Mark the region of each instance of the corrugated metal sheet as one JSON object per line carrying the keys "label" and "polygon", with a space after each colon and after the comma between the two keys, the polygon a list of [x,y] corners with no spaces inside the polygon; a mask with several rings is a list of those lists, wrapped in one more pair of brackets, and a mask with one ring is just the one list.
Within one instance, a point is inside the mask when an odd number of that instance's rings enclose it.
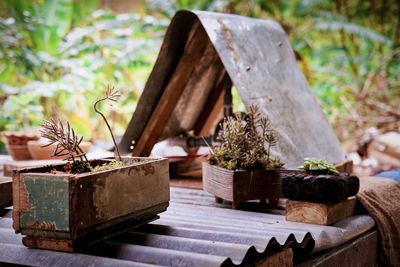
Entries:
{"label": "corrugated metal sheet", "polygon": [[297,260],[306,257],[311,253],[337,246],[371,229],[375,223],[370,216],[354,216],[338,223],[333,226],[320,226],[298,223],[286,222],[282,215],[226,209],[223,205],[215,204],[212,196],[203,191],[198,190],[171,188],[171,204],[167,212],[163,213],[159,220],[135,230],[96,244],[79,253],[65,253],[25,248],[21,242],[21,235],[16,235],[12,229],[11,209],[0,210],[0,262],[25,265],[44,266],[191,266],[218,266],[247,265],[270,254],[288,247],[293,248],[294,256]]}
{"label": "corrugated metal sheet", "polygon": [[[178,84],[184,88],[172,112],[162,115],[166,117],[156,131],[146,134],[158,137],[148,142],[155,142],[159,139],[173,137],[182,132],[193,130],[201,117],[202,112],[208,112],[204,108],[207,104],[208,98],[218,88],[217,84],[219,73],[226,71],[237,90],[246,107],[257,104],[264,116],[268,116],[274,129],[277,131],[278,143],[272,152],[285,162],[287,167],[294,168],[302,163],[304,157],[324,158],[331,162],[337,163],[344,160],[344,153],[337,138],[309,88],[306,80],[298,66],[288,38],[282,27],[276,21],[255,19],[236,15],[197,11],[178,11],[173,19],[167,31],[157,60],[134,113],[120,144],[121,151],[129,154],[132,139],[138,144],[154,111],[160,106],[168,105],[168,103],[160,103],[167,86]],[[192,41],[198,44],[200,51],[200,37],[206,34],[211,47],[204,50],[202,57],[193,62],[194,68],[188,80],[176,81],[176,74],[179,64],[186,54],[185,45]],[[200,22],[202,30],[194,31]],[[193,40],[189,39],[195,31]]]}

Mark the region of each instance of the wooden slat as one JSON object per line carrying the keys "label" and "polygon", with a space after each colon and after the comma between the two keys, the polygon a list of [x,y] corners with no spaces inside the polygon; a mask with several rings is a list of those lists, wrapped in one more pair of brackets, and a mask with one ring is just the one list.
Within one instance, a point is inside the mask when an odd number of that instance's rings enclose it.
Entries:
{"label": "wooden slat", "polygon": [[4,162],[3,167],[4,176],[7,176],[12,177],[13,173],[13,171],[18,171],[22,169],[29,168],[39,167],[54,164],[65,162],[59,159],[54,159],[56,160],[37,160],[17,161],[8,161]]}
{"label": "wooden slat", "polygon": [[377,231],[373,231],[361,235],[361,236],[339,247],[326,251],[322,254],[314,255],[311,259],[294,266],[301,267],[307,267],[311,266],[316,267],[342,266],[363,267],[373,267],[378,266],[377,261],[377,242],[378,236]]}
{"label": "wooden slat", "polygon": [[348,161],[341,162],[337,164],[335,164],[336,169],[340,172],[342,172],[349,173],[349,174],[353,173],[353,161],[351,160],[346,160]]}
{"label": "wooden slat", "polygon": [[286,204],[286,220],[291,221],[323,225],[330,225],[340,220],[353,215],[356,203],[356,197],[351,197],[336,203],[327,204],[315,203],[302,201],[288,200]]}
{"label": "wooden slat", "polygon": [[12,205],[12,179],[9,177],[4,177],[0,176],[0,208],[2,208],[7,207]]}
{"label": "wooden slat", "polygon": [[198,136],[205,136],[211,134],[211,131],[214,129],[216,120],[217,120],[223,109],[224,99],[224,94],[225,90],[232,87],[232,82],[229,76],[225,70],[224,70],[221,75],[215,87],[209,96],[206,103],[194,128],[194,134]]}
{"label": "wooden slat", "polygon": [[221,77],[224,70],[224,68],[211,42],[207,42],[207,46],[201,58],[198,62],[194,63],[196,66],[182,94],[173,111],[160,139],[164,139],[176,136],[185,131],[189,131],[195,127],[196,123],[208,101],[208,97],[213,91],[215,87],[223,77]]}
{"label": "wooden slat", "polygon": [[293,252],[291,248],[288,248],[284,250],[273,254],[266,257],[266,258],[255,263],[254,266],[259,267],[273,267],[277,266],[282,267],[292,267],[293,265]]}
{"label": "wooden slat", "polygon": [[158,140],[168,120],[187,84],[196,66],[196,63],[199,61],[203,54],[209,41],[203,27],[197,22],[194,26],[186,44],[184,54],[181,59],[162,96],[157,106],[153,112],[148,123],[138,141],[136,141],[136,145],[133,151],[133,155],[139,156],[148,156],[150,153],[153,146]]}

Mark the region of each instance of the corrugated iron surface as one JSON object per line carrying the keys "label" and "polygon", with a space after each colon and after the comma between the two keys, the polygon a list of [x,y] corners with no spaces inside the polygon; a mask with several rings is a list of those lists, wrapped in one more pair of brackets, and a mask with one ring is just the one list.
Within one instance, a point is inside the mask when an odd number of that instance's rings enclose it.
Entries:
{"label": "corrugated iron surface", "polygon": [[162,214],[159,220],[130,232],[93,245],[80,253],[65,253],[25,248],[22,244],[20,235],[16,235],[12,229],[11,209],[0,210],[0,263],[7,263],[40,266],[164,266],[218,266],[247,265],[287,247],[293,248],[295,260],[307,257],[310,253],[337,246],[371,229],[375,224],[369,216],[354,216],[333,226],[320,226],[288,222],[281,215],[243,211],[227,209],[214,203],[214,198],[205,192],[198,190],[171,188],[171,204],[168,211]]}

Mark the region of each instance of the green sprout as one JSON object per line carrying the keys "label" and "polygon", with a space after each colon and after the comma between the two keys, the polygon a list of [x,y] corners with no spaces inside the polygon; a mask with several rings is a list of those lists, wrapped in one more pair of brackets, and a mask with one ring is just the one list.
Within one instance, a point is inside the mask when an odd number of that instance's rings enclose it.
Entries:
{"label": "green sprout", "polygon": [[308,157],[310,158],[305,158],[304,161],[303,166],[300,166],[299,169],[304,171],[308,173],[310,173],[322,171],[333,174],[337,174],[339,173],[335,166],[327,161],[325,160],[314,158]]}

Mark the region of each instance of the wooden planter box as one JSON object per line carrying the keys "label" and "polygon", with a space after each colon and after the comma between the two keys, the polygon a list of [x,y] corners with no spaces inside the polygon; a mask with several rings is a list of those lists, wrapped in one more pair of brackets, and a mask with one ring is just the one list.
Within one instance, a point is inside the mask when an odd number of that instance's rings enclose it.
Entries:
{"label": "wooden planter box", "polygon": [[239,170],[235,171],[229,170],[213,165],[207,163],[203,163],[203,189],[215,196],[217,202],[222,202],[222,200],[232,201],[232,206],[235,210],[241,202],[249,200],[257,200],[264,201],[268,199],[270,203],[276,204],[281,195],[281,174],[280,170],[257,170],[251,171]]}
{"label": "wooden planter box", "polygon": [[[15,171],[13,178],[13,227],[16,233],[27,235],[23,239],[24,246],[63,251],[75,251],[82,246],[131,229],[139,225],[157,218],[157,214],[166,210],[169,204],[169,186],[168,159],[134,158],[124,158],[126,166],[104,171],[76,175],[70,174],[52,174],[47,172],[53,169],[62,169],[63,164]],[[107,161],[106,159],[92,162],[96,164]]]}

